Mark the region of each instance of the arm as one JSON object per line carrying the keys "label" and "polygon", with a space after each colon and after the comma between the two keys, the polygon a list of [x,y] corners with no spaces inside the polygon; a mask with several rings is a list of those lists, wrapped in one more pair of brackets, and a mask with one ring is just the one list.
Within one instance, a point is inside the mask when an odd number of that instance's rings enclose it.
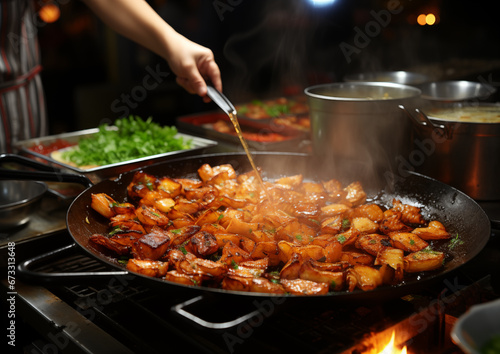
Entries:
{"label": "arm", "polygon": [[176,76],[177,83],[189,92],[197,94],[207,100],[206,93],[206,84],[203,77],[211,80],[215,88],[222,91],[222,84],[219,70],[211,50],[189,40],[177,32],[168,24],[143,0],[83,0],[100,19],[118,33],[151,50],[165,59]]}

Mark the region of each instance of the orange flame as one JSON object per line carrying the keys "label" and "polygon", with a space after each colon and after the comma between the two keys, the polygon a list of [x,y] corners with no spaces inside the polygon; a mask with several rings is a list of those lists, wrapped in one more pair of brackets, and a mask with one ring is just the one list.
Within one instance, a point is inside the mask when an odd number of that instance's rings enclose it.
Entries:
{"label": "orange flame", "polygon": [[383,350],[378,353],[381,354],[407,354],[407,350],[406,346],[399,350],[394,346],[395,336],[395,332],[393,331],[389,342]]}

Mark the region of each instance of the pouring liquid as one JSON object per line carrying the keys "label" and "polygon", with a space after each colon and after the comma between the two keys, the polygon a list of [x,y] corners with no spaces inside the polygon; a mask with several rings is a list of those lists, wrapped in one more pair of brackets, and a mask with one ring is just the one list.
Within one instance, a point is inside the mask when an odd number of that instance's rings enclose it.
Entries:
{"label": "pouring liquid", "polygon": [[252,156],[249,149],[247,142],[243,136],[241,128],[239,122],[235,113],[228,113],[230,119],[234,127],[238,137],[243,147],[248,158],[252,168],[255,173],[260,184],[266,195],[268,200],[272,201],[265,186],[261,176],[256,166]]}

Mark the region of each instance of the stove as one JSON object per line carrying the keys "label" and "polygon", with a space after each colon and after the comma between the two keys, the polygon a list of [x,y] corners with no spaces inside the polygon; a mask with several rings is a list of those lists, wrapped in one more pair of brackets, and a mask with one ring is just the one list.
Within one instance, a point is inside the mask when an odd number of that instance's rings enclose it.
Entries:
{"label": "stove", "polygon": [[[44,252],[71,245],[72,239],[64,227],[57,227],[46,233],[33,232],[37,225],[30,225],[32,237],[22,236],[23,230],[17,230],[15,241],[4,240],[2,247],[2,266],[6,275],[0,282],[5,291],[4,312],[15,317],[4,316],[8,344],[12,339],[18,352],[33,353],[164,353],[177,348],[189,353],[244,353],[267,352],[285,353],[304,351],[308,353],[375,353],[387,342],[394,331],[396,347],[408,346],[408,353],[462,353],[450,338],[450,331],[458,317],[475,304],[487,302],[500,297],[500,271],[497,263],[500,258],[500,231],[493,230],[487,245],[479,255],[441,280],[402,298],[391,299],[386,302],[338,303],[332,297],[324,301],[308,298],[298,301],[288,301],[281,298],[238,297],[222,298],[210,293],[170,293],[170,288],[158,290],[135,282],[133,276],[112,277],[105,280],[68,281],[63,284],[31,284],[23,281],[18,274],[8,272],[11,258],[18,262]],[[69,247],[68,253],[36,267],[35,271],[50,272],[100,272],[108,270],[108,266],[75,247]],[[58,215],[57,210],[51,210],[51,216]],[[60,203],[60,208],[68,208],[64,203]]]}

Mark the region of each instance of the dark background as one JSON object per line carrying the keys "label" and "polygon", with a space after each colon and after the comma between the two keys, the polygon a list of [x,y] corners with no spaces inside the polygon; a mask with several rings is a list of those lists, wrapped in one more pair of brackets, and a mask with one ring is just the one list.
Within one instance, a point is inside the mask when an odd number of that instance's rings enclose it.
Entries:
{"label": "dark background", "polygon": [[[500,80],[497,73],[500,66],[500,27],[494,1],[434,0],[421,1],[337,0],[327,6],[313,6],[311,0],[157,0],[149,2],[175,29],[192,40],[212,49],[221,69],[225,94],[235,103],[258,99],[301,93],[305,87],[320,83],[342,81],[346,74],[387,70],[408,70],[427,74],[434,80],[465,78],[476,81],[487,81],[498,87]],[[61,9],[61,18],[52,24],[41,24],[38,28],[44,70],[43,75],[52,134],[92,127],[104,122],[111,122],[124,113],[116,107],[123,107],[122,95],[135,93],[150,69],[160,68],[164,73],[170,70],[163,59],[109,30],[79,1],[55,1]],[[168,75],[155,90],[150,90],[130,107],[130,113],[152,118],[163,124],[174,125],[176,117],[216,109],[213,103],[204,104],[199,97],[188,94],[175,84],[174,75]],[[415,22],[419,13],[437,13],[438,23],[432,26],[420,26]],[[374,14],[388,20],[381,25]],[[394,7],[401,10],[392,14],[387,10]],[[355,49],[348,56],[345,48]],[[359,32],[364,34],[366,41],[361,41]]]}

